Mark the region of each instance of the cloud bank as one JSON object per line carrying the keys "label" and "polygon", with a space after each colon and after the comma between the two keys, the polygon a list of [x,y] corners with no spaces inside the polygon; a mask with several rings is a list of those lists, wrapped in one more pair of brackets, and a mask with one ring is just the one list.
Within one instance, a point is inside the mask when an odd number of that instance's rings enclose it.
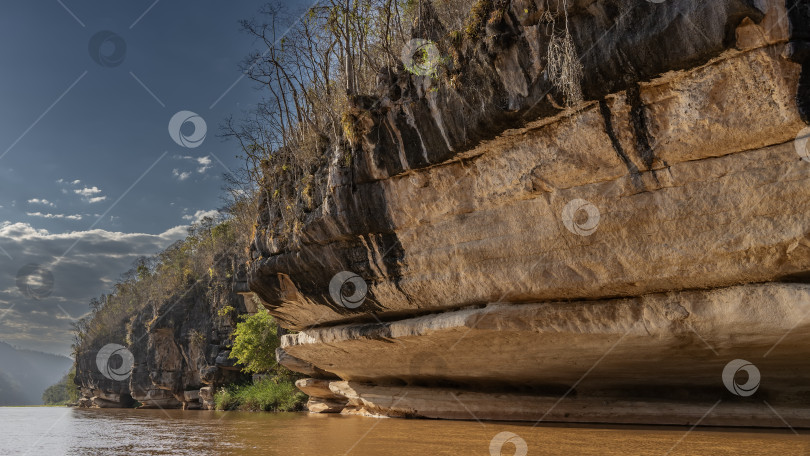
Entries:
{"label": "cloud bank", "polygon": [[[23,222],[14,223],[0,221],[0,340],[50,352],[67,354],[72,337],[71,322],[87,313],[89,299],[110,291],[123,272],[127,271],[138,257],[152,255],[187,235],[187,226],[177,226],[159,234],[113,232],[100,229],[62,233],[52,233]],[[18,286],[17,274],[28,265],[36,264],[53,274],[53,288],[48,296],[37,299],[23,292]]]}

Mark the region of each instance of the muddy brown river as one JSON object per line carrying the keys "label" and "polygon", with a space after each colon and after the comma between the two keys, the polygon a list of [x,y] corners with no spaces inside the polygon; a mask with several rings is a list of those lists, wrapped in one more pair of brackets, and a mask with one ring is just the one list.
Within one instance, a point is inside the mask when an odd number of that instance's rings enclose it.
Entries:
{"label": "muddy brown river", "polygon": [[540,425],[494,422],[385,419],[299,413],[272,414],[268,413],[99,409],[94,410],[44,407],[0,407],[0,455],[333,455],[524,455],[714,455],[795,455],[810,454],[810,432],[784,430],[716,429],[679,427],[577,426],[553,424]]}

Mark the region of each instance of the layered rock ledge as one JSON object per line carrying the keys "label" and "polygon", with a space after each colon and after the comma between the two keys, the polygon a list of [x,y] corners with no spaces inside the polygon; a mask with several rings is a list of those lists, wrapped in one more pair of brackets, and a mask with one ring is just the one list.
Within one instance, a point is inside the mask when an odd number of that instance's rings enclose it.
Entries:
{"label": "layered rock ledge", "polygon": [[[800,368],[810,349],[808,333],[810,250],[810,154],[797,139],[807,126],[810,4],[805,1],[720,2],[703,7],[686,0],[633,8],[622,1],[571,2],[572,26],[585,71],[582,103],[557,111],[545,106],[543,70],[545,38],[529,25],[514,25],[514,46],[475,55],[467,69],[493,68],[489,81],[506,96],[505,108],[498,112],[496,97],[482,101],[484,116],[470,114],[454,90],[420,91],[397,100],[383,99],[373,106],[374,124],[348,169],[336,158],[329,169],[329,189],[317,213],[308,220],[298,245],[283,247],[272,239],[272,221],[262,217],[249,270],[249,285],[283,326],[301,332],[285,336],[277,358],[283,365],[328,382],[330,390],[348,403],[343,412],[462,419],[549,420],[599,422],[779,426],[808,426],[810,376]],[[361,305],[345,305],[331,296],[330,281],[341,270],[358,275],[368,287]],[[725,380],[723,369],[736,359],[748,360],[761,373],[761,383],[749,397],[733,388],[747,383],[744,373]],[[635,26],[604,19],[624,13],[634,17]],[[424,78],[410,76],[410,85],[429,84]],[[492,125],[477,128],[489,116]]]}
{"label": "layered rock ledge", "polygon": [[[656,416],[655,403],[671,408],[681,400],[691,406],[645,422],[664,424],[693,424],[715,401],[722,400],[733,411],[752,404],[759,408],[733,422],[743,426],[750,415],[756,417],[756,425],[783,425],[761,399],[810,425],[810,411],[802,404],[810,390],[810,374],[795,362],[810,355],[810,284],[756,284],[704,291],[673,292],[614,300],[527,304],[494,303],[483,307],[412,318],[388,323],[346,325],[310,330],[283,338],[283,350],[293,357],[302,358],[331,371],[349,382],[331,381],[332,392],[344,396],[352,408],[371,413],[438,418],[535,420],[556,410],[555,401],[565,398],[553,418],[564,412],[570,421],[601,422],[632,422],[647,414]],[[736,397],[724,388],[722,375],[727,362],[743,358],[756,365],[762,377],[756,399]],[[470,399],[474,417],[456,402],[452,394]],[[712,422],[733,425],[730,419],[717,417]],[[600,409],[597,415],[587,413],[593,406]],[[609,404],[612,411],[601,410],[602,403]]]}

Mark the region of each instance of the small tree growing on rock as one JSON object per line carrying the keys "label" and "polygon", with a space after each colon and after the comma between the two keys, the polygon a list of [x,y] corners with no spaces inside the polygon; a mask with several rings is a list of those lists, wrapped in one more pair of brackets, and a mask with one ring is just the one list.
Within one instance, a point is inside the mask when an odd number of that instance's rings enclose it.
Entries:
{"label": "small tree growing on rock", "polygon": [[280,368],[275,359],[275,351],[280,345],[280,339],[278,333],[278,326],[274,319],[264,308],[260,308],[256,314],[244,317],[242,321],[238,323],[234,333],[234,342],[229,357],[236,360],[244,366],[242,370],[249,373],[266,373],[277,372]]}

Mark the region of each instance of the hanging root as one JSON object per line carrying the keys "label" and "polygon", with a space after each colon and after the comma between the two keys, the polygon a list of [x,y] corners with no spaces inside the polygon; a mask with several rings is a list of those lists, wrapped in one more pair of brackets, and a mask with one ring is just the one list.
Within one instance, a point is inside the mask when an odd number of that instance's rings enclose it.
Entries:
{"label": "hanging root", "polygon": [[583,75],[583,69],[578,56],[568,27],[567,0],[562,0],[565,24],[563,30],[557,31],[552,21],[551,28],[551,35],[548,47],[546,74],[553,86],[563,94],[566,106],[571,106],[583,100],[581,82]]}

